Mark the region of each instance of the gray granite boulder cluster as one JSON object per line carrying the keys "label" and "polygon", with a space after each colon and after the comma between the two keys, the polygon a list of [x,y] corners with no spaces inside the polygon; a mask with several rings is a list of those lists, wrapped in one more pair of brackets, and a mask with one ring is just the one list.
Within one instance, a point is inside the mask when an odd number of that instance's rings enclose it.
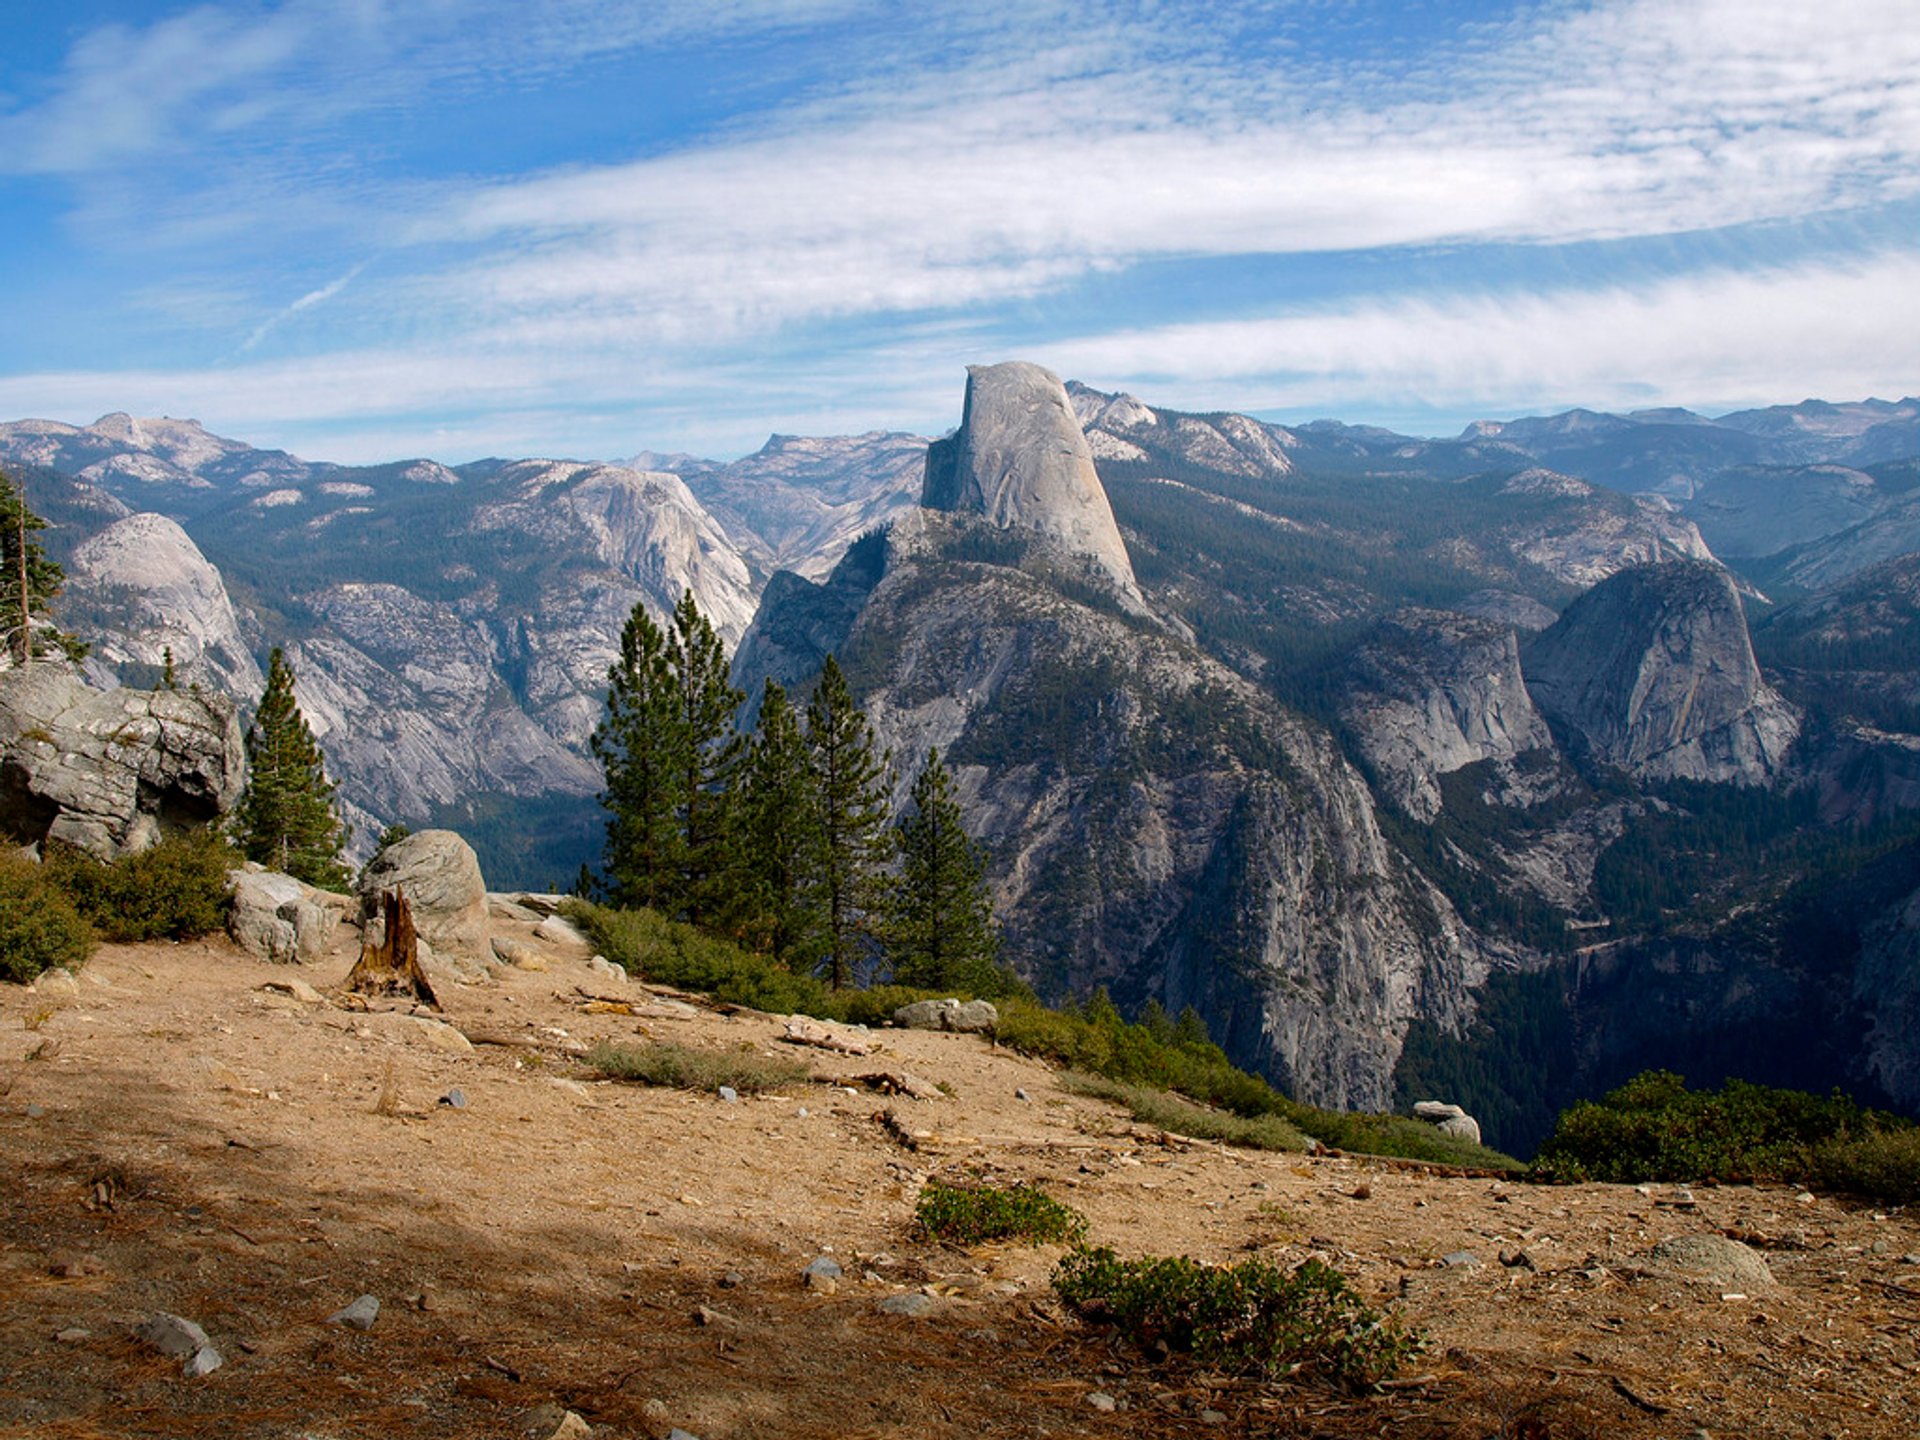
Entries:
{"label": "gray granite boulder cluster", "polygon": [[983,1000],[961,1001],[956,998],[918,1001],[901,1007],[892,1015],[892,1022],[898,1027],[966,1033],[990,1033],[997,1027],[999,1018],[997,1008],[990,1002]]}
{"label": "gray granite boulder cluster", "polygon": [[1415,1117],[1435,1126],[1441,1133],[1479,1144],[1483,1138],[1477,1120],[1456,1104],[1429,1100],[1419,1102],[1413,1107]]}
{"label": "gray granite boulder cluster", "polygon": [[50,839],[69,843],[106,861],[147,849],[169,831],[209,823],[232,809],[244,786],[244,745],[233,703],[220,696],[193,691],[95,690],[63,665],[51,662],[0,672],[0,830],[17,843],[35,845]]}
{"label": "gray granite boulder cluster", "polygon": [[294,878],[250,863],[229,873],[228,882],[234,901],[228,917],[228,931],[234,942],[257,957],[276,963],[308,963],[324,957],[338,923],[351,916],[356,904],[351,898],[318,889]]}

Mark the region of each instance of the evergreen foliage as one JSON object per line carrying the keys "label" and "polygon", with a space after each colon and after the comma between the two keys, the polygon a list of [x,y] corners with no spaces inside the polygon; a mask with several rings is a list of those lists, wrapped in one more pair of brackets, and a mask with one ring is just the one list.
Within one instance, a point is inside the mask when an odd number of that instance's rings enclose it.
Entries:
{"label": "evergreen foliage", "polygon": [[982,857],[966,831],[952,780],[936,749],[930,749],[925,767],[911,789],[911,810],[897,825],[900,869],[889,885],[883,934],[896,983],[927,988],[964,987],[979,995],[995,996],[1007,986],[997,966],[997,941]]}
{"label": "evergreen foliage", "polygon": [[245,740],[250,779],[235,815],[235,838],[247,858],[322,888],[344,889],[349,877],[339,858],[348,834],[333,809],[335,786],[325,778],[323,755],[295,700],[293,673],[278,646],[271,653],[266,688]]}
{"label": "evergreen foliage", "polygon": [[676,746],[675,811],[678,830],[678,912],[691,924],[712,924],[739,908],[739,860],[732,788],[744,746],[732,719],[745,696],[731,684],[725,648],[688,589],[676,606],[666,639],[666,661],[678,714],[670,736]]}
{"label": "evergreen foliage", "polygon": [[0,471],[0,629],[4,629],[6,649],[16,665],[57,652],[77,662],[91,647],[53,628],[45,619],[46,611],[65,583],[62,566],[47,558],[34,535],[45,528],[45,521],[27,506],[24,496],[4,473]]}
{"label": "evergreen foliage", "polygon": [[72,846],[49,841],[42,866],[50,882],[65,894],[103,939],[116,942],[135,942],[160,938],[187,939],[224,929],[231,903],[226,877],[239,858],[224,836],[211,827],[170,834],[148,849],[106,863]]}
{"label": "evergreen foliage", "polygon": [[857,705],[835,658],[829,654],[808,707],[806,735],[819,833],[819,892],[826,919],[826,949],[822,964],[830,984],[837,989],[858,982],[872,951],[872,924],[880,890],[880,872],[889,860],[893,842],[889,826],[889,757],[878,753],[871,726]]}
{"label": "evergreen foliage", "polygon": [[46,969],[58,966],[73,969],[84,963],[95,947],[96,937],[90,924],[44,869],[11,846],[0,846],[0,981],[27,983]]}
{"label": "evergreen foliage", "polygon": [[606,892],[615,905],[676,911],[681,875],[681,837],[678,820],[684,772],[679,761],[683,725],[665,636],[638,602],[622,629],[618,656],[609,669],[605,716],[591,737],[591,747],[607,778],[602,802],[609,812],[604,870]]}
{"label": "evergreen foliage", "polygon": [[738,815],[746,913],[740,931],[749,944],[791,969],[810,973],[824,956],[825,918],[818,884],[821,838],[807,745],[798,714],[778,682],[766,680],[756,729],[741,768]]}
{"label": "evergreen foliage", "polygon": [[1920,1129],[1910,1121],[1864,1108],[1837,1090],[1825,1096],[1734,1081],[1717,1090],[1689,1090],[1680,1074],[1649,1070],[1596,1101],[1582,1101],[1563,1113],[1535,1163],[1534,1175],[1547,1180],[1620,1182],[1721,1180],[1823,1183],[1897,1204],[1920,1199]]}

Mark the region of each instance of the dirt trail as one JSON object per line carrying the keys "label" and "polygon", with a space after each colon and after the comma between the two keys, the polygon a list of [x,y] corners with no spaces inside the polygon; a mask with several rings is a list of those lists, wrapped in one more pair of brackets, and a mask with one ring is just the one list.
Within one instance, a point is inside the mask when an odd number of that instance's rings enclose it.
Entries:
{"label": "dirt trail", "polygon": [[[1047,1068],[968,1037],[885,1030],[871,1060],[793,1049],[774,1018],[652,1002],[627,1015],[585,998],[609,991],[576,954],[481,985],[444,985],[445,1024],[308,1002],[261,987],[297,977],[325,991],[351,964],[345,931],[327,962],[296,969],[254,962],[222,941],[103,948],[68,998],[0,986],[0,1436],[519,1436],[572,1408],[606,1436],[795,1437],[1290,1435],[1516,1436],[1901,1436],[1920,1434],[1920,1220],[1774,1189],[1541,1188],[1169,1141],[1103,1103],[1065,1094]],[[1397,1302],[1433,1341],[1404,1388],[1358,1399],[1308,1387],[1250,1385],[1151,1360],[1063,1315],[1046,1282],[1058,1250],[995,1246],[967,1252],[913,1240],[907,1223],[924,1177],[978,1173],[1039,1183],[1089,1216],[1094,1239],[1125,1252],[1330,1260],[1376,1302]],[[800,1055],[822,1080],[742,1101],[599,1082],[573,1056],[596,1040],[646,1037]],[[1664,1237],[1715,1230],[1745,1238],[1764,1252],[1779,1283],[1749,1294],[1653,1274],[1649,1251]],[[156,1309],[204,1325],[226,1363],[193,1381],[131,1334]],[[826,1083],[882,1068],[912,1072],[949,1092],[924,1102]],[[847,1270],[834,1294],[803,1289],[801,1268],[825,1252]],[[366,1333],[322,1322],[362,1293],[383,1307]],[[879,1301],[913,1291],[936,1300],[924,1318],[881,1313]],[[874,1118],[887,1109],[919,1147],[909,1150]]]}

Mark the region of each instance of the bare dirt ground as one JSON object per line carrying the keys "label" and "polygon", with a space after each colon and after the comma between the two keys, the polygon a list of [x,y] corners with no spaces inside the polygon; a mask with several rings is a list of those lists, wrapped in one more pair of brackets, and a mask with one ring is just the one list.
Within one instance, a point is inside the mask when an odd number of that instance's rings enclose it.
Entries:
{"label": "bare dirt ground", "polygon": [[[345,978],[354,942],[345,928],[333,957],[298,970],[250,960],[222,940],[102,949],[67,997],[0,987],[0,1436],[548,1437],[569,1408],[603,1436],[796,1437],[1139,1436],[1900,1436],[1920,1435],[1920,1218],[1772,1188],[1542,1188],[1433,1174],[1376,1161],[1241,1152],[1166,1138],[1102,1103],[1065,1094],[1049,1069],[970,1037],[885,1030],[870,1060],[794,1049],[775,1018],[663,1003],[635,984],[631,1015],[586,999],[610,988],[575,954],[480,985],[440,985],[449,1029],[262,989],[296,976],[324,990]],[[909,1219],[925,1176],[1036,1181],[1089,1216],[1093,1239],[1127,1253],[1331,1261],[1373,1301],[1397,1304],[1431,1339],[1400,1387],[1367,1396],[1238,1381],[1144,1355],[1064,1314],[1047,1283],[1058,1249],[945,1247],[913,1238]],[[800,1055],[823,1079],[739,1100],[600,1082],[570,1053],[596,1040],[648,1038]],[[1760,1248],[1778,1283],[1742,1291],[1654,1274],[1648,1251],[1664,1237],[1719,1230]],[[202,1324],[226,1363],[197,1380],[134,1336],[134,1326],[159,1309]],[[951,1092],[924,1102],[826,1083],[882,1068],[909,1071]],[[803,1288],[802,1267],[828,1253],[847,1271],[833,1294]],[[382,1303],[368,1332],[323,1322],[363,1293]],[[926,1316],[883,1314],[880,1301],[907,1292],[934,1298]],[[875,1120],[890,1109],[915,1150]]]}

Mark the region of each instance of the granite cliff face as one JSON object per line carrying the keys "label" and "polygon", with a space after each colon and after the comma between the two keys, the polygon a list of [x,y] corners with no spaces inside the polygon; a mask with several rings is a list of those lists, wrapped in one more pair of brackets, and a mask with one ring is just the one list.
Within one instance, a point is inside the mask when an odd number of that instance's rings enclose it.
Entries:
{"label": "granite cliff face", "polygon": [[929,509],[981,515],[998,528],[1032,533],[1105,577],[1132,610],[1146,608],[1085,435],[1059,377],[1026,361],[1001,364],[969,367],[962,421],[957,434],[928,447],[922,504]]}
{"label": "granite cliff face", "polygon": [[1511,627],[1453,612],[1408,608],[1383,620],[1354,654],[1340,706],[1342,719],[1388,798],[1417,819],[1430,822],[1442,809],[1437,777],[1483,760],[1508,761],[1526,752],[1552,748],[1552,737],[1529,696],[1520,668],[1517,636]]}
{"label": "granite cliff face", "polygon": [[177,523],[161,515],[140,512],[117,521],[77,546],[71,557],[68,602],[86,611],[88,634],[99,637],[87,662],[89,673],[107,684],[128,664],[158,673],[170,651],[179,685],[197,684],[233,697],[258,695],[264,682],[222,577]]}
{"label": "granite cliff face", "polygon": [[1642,777],[1764,784],[1778,776],[1799,729],[1799,715],[1761,678],[1734,583],[1724,570],[1705,564],[1674,563],[1625,569],[1574,601],[1551,628],[1530,642],[1523,659],[1529,689],[1540,710],[1567,736],[1578,756]]}
{"label": "granite cliff face", "polygon": [[[765,675],[800,683],[834,650],[860,690],[880,738],[908,763],[938,745],[955,773],[971,827],[988,848],[1009,959],[1049,994],[1081,994],[1105,984],[1128,1006],[1153,997],[1175,1009],[1192,1003],[1237,1060],[1264,1069],[1305,1098],[1337,1106],[1385,1104],[1402,1034],[1416,1015],[1453,1030],[1471,1015],[1470,992],[1494,958],[1382,835],[1368,787],[1329,735],[1138,607],[1143,602],[1112,521],[1076,529],[1109,513],[1089,456],[1063,441],[1064,394],[1047,372],[1021,365],[970,371],[968,422],[928,457],[928,507],[852,550],[825,585],[777,575],[736,661],[736,679],[751,691]],[[1060,559],[1070,545],[1114,581],[1103,593],[1063,586]]]}
{"label": "granite cliff face", "polygon": [[[1238,675],[1153,626],[1070,599],[1041,572],[965,559],[985,523],[977,517],[924,512],[894,526],[878,578],[770,595],[735,674],[751,685],[759,634],[820,625],[859,685],[880,738],[902,759],[939,745],[955,773],[970,825],[989,850],[1007,957],[1049,994],[1080,993],[1105,984],[1128,1006],[1154,997],[1175,1009],[1192,1003],[1230,1052],[1323,1104],[1384,1104],[1401,1034],[1416,1013],[1456,1027],[1470,1014],[1469,992],[1490,962],[1441,897],[1408,869],[1379,832],[1368,788],[1326,733],[1289,713]],[[857,613],[837,637],[827,619],[864,586]]]}

